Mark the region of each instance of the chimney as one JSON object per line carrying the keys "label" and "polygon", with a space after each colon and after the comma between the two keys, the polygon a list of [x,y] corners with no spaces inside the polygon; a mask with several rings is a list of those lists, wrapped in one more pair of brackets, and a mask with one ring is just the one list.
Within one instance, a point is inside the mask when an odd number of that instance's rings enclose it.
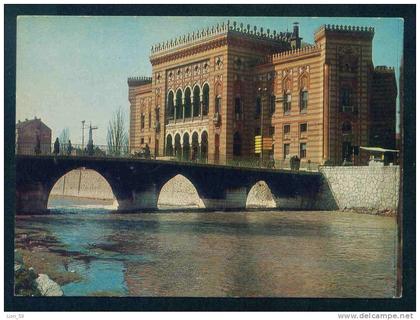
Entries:
{"label": "chimney", "polygon": [[293,31],[290,43],[293,50],[294,49],[300,49],[301,47],[301,39],[303,39],[299,37],[299,24],[298,22],[294,22],[293,25]]}
{"label": "chimney", "polygon": [[294,22],[293,25],[294,25],[293,28],[293,37],[298,38],[299,36],[299,24],[298,22]]}

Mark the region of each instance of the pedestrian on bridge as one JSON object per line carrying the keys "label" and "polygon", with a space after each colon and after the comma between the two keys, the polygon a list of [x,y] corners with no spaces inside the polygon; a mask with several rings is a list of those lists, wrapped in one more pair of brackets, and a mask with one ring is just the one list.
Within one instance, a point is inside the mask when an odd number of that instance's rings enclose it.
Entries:
{"label": "pedestrian on bridge", "polygon": [[58,155],[60,152],[60,143],[58,138],[57,137],[54,143],[54,155]]}
{"label": "pedestrian on bridge", "polygon": [[144,149],[144,155],[146,159],[150,159],[151,155],[150,149],[147,143]]}
{"label": "pedestrian on bridge", "polygon": [[71,142],[71,140],[68,141],[67,150],[67,155],[70,156],[73,149]]}

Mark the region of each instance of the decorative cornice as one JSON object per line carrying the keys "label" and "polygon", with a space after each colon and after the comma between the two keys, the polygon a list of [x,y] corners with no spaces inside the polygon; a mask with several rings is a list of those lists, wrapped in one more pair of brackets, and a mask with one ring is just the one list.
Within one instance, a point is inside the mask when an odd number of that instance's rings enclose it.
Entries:
{"label": "decorative cornice", "polygon": [[394,67],[382,66],[376,66],[374,70],[375,72],[382,73],[394,73],[395,71]]}
{"label": "decorative cornice", "polygon": [[232,33],[242,36],[249,39],[280,42],[288,42],[292,36],[292,33],[288,32],[278,32],[274,31],[272,32],[268,28],[265,32],[263,28],[258,29],[255,25],[252,30],[249,24],[245,27],[243,23],[238,24],[235,20],[232,24],[228,19],[227,23],[218,24],[214,26],[181,36],[177,38],[152,46],[151,51],[151,60],[153,60],[156,56],[167,53],[197,44],[215,37],[226,35]]}
{"label": "decorative cornice", "polygon": [[300,49],[295,49],[278,53],[276,53],[268,57],[267,56],[267,61],[264,63],[281,61],[288,60],[297,58],[301,58],[320,54],[321,50],[321,46],[319,45],[315,45],[313,46],[306,46]]}
{"label": "decorative cornice", "polygon": [[253,40],[241,37],[237,37],[233,34],[227,34],[213,40],[209,40],[203,43],[193,46],[188,47],[184,49],[180,49],[167,54],[156,57],[151,57],[150,61],[152,65],[155,65],[174,60],[181,59],[194,54],[224,46],[229,45],[244,47],[249,48],[253,50],[262,54],[267,54],[271,52],[288,49],[290,48],[290,43],[278,42],[266,43],[266,45],[263,45],[258,41]]}
{"label": "decorative cornice", "polygon": [[137,77],[129,77],[127,81],[128,85],[131,86],[136,86],[148,84],[152,83],[152,77],[139,76]]}

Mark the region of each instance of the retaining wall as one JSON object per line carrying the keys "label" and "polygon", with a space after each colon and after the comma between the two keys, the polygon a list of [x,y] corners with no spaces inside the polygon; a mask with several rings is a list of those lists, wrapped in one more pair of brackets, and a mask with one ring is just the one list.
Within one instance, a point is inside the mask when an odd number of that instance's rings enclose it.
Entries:
{"label": "retaining wall", "polygon": [[399,166],[358,166],[352,167],[321,167],[320,171],[323,175],[325,179],[324,191],[322,191],[320,204],[326,206],[334,205],[334,201],[339,209],[360,209],[391,210],[397,210],[399,198],[400,176],[400,170]]}

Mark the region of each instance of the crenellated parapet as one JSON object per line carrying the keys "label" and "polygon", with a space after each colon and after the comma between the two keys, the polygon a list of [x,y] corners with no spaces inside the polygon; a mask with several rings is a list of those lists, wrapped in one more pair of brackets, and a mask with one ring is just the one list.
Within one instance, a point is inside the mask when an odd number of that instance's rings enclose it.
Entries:
{"label": "crenellated parapet", "polygon": [[152,77],[138,76],[136,77],[129,77],[127,81],[127,82],[129,86],[136,86],[148,84],[152,83]]}
{"label": "crenellated parapet", "polygon": [[316,40],[323,36],[328,34],[348,36],[356,36],[361,37],[368,38],[372,39],[374,35],[374,27],[358,26],[344,25],[324,24],[319,28],[315,31],[314,35]]}
{"label": "crenellated parapet", "polygon": [[255,39],[268,41],[287,42],[292,38],[293,34],[290,32],[282,32],[272,31],[269,29],[264,30],[264,28],[252,27],[247,23],[246,27],[243,23],[231,22],[228,19],[227,23],[223,22],[219,24],[184,35],[152,46],[151,51],[151,58],[161,54],[164,54],[175,49],[194,45],[215,37],[229,34],[229,33],[243,36],[250,39]]}
{"label": "crenellated parapet", "polygon": [[302,48],[298,49],[294,49],[278,53],[276,53],[270,56],[271,61],[269,62],[275,62],[283,60],[287,60],[291,58],[301,58],[306,56],[315,55],[319,54],[321,51],[321,45],[315,45],[311,46],[306,46]]}
{"label": "crenellated parapet", "polygon": [[374,33],[374,27],[359,26],[343,25],[325,24],[318,28],[315,33],[322,31],[345,32],[359,32]]}

